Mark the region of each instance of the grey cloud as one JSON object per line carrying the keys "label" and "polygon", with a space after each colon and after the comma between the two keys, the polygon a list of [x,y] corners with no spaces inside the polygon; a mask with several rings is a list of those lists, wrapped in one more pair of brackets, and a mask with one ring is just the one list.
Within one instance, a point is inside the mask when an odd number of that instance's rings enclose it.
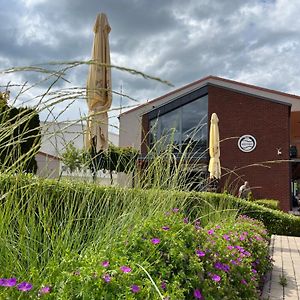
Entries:
{"label": "grey cloud", "polygon": [[[112,63],[135,68],[147,73],[170,81],[177,87],[211,74],[237,80],[241,80],[275,89],[300,93],[299,70],[298,72],[300,45],[299,30],[297,21],[296,4],[286,0],[233,0],[229,1],[219,0],[189,0],[185,1],[173,0],[164,1],[158,0],[96,0],[85,1],[79,0],[55,0],[42,2],[28,8],[19,1],[11,1],[9,5],[4,5],[6,1],[0,0],[1,8],[0,17],[4,25],[0,27],[0,60],[15,65],[25,65],[51,61],[82,59],[89,59],[91,51],[93,34],[92,29],[97,13],[101,11],[107,13],[112,29],[110,36],[111,53],[114,59]],[[151,99],[171,90],[170,87],[121,72],[113,70],[113,89],[119,91],[122,82],[124,92],[142,102]],[[42,22],[42,28],[32,28],[33,31],[46,33],[49,39],[39,39],[27,32],[27,39],[19,40],[24,30],[24,15],[29,21],[39,17]],[[72,81],[72,85],[84,86],[86,81],[87,67],[80,67],[66,76]],[[291,24],[280,23],[277,27],[275,18],[280,14],[281,7],[287,7],[284,18]],[[31,83],[39,80],[41,75],[24,73],[21,78]],[[119,105],[120,97],[114,96],[113,106]],[[78,107],[71,112],[74,114],[85,102],[78,102]],[[57,88],[63,88],[66,84],[62,81],[57,84]],[[124,105],[133,103],[123,98]],[[48,83],[44,83],[39,88],[46,89]],[[294,9],[287,10],[292,4]],[[6,81],[0,77],[0,83]]]}

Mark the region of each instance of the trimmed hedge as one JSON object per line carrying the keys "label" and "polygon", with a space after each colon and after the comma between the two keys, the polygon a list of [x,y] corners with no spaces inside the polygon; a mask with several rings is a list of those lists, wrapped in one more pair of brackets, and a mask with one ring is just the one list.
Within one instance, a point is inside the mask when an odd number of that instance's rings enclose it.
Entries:
{"label": "trimmed hedge", "polygon": [[[234,197],[230,195],[204,192],[186,192],[159,190],[155,190],[127,189],[115,187],[105,187],[86,183],[40,179],[38,177],[21,174],[14,176],[0,174],[0,190],[2,195],[9,191],[17,185],[20,186],[18,190],[13,193],[16,200],[20,199],[33,201],[34,197],[38,197],[46,202],[52,199],[55,210],[62,210],[66,209],[71,205],[73,210],[79,209],[81,215],[85,213],[81,206],[83,199],[92,205],[93,203],[101,206],[103,201],[106,201],[107,209],[109,209],[109,202],[113,201],[115,206],[116,203],[121,207],[138,198],[140,203],[151,199],[155,199],[159,196],[166,201],[171,197],[177,199],[179,205],[185,204],[186,212],[198,214],[201,209],[205,206],[204,203],[208,203],[217,207],[223,207],[225,203],[228,209],[235,209],[240,214],[246,215],[252,218],[262,221],[271,234],[296,236],[300,236],[300,218],[280,211],[274,210],[252,202]],[[94,217],[97,217],[97,210],[95,210]]]}
{"label": "trimmed hedge", "polygon": [[231,196],[226,194],[208,193],[191,193],[188,201],[187,208],[190,209],[193,207],[201,205],[201,202],[207,201],[216,205],[217,207],[221,202],[226,202],[228,207],[234,208],[238,210],[240,214],[246,215],[252,218],[262,221],[270,233],[279,235],[300,236],[300,217],[295,216],[278,210],[274,210],[252,202]]}
{"label": "trimmed hedge", "polygon": [[280,210],[279,206],[279,202],[278,200],[268,199],[258,199],[260,200],[255,200],[254,203],[258,204],[271,209],[276,210]]}

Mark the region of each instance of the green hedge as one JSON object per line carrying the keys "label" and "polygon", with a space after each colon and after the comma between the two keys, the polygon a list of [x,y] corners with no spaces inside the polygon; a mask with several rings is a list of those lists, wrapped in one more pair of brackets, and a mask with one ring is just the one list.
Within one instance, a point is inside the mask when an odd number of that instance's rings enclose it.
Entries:
{"label": "green hedge", "polygon": [[191,193],[191,194],[188,200],[187,209],[191,209],[194,207],[201,206],[202,201],[207,201],[217,206],[224,202],[230,207],[238,209],[240,215],[241,214],[246,215],[252,218],[262,221],[270,233],[280,235],[300,236],[300,217],[294,216],[278,210],[274,210],[252,202],[231,196],[231,195],[211,193]]}
{"label": "green hedge", "polygon": [[268,199],[259,199],[254,201],[255,203],[271,209],[276,210],[280,210],[279,206],[279,202],[278,200]]}
{"label": "green hedge", "polygon": [[[109,203],[113,201],[115,207],[116,203],[120,208],[125,205],[129,205],[134,199],[140,203],[151,200],[155,201],[158,196],[166,201],[171,197],[176,198],[179,204],[185,203],[186,210],[190,213],[196,213],[200,210],[207,204],[222,208],[226,204],[227,209],[236,209],[239,214],[243,214],[256,219],[262,221],[271,234],[300,236],[300,218],[283,212],[274,210],[255,203],[224,194],[200,192],[192,192],[188,193],[184,192],[173,191],[130,189],[125,189],[114,187],[104,187],[91,184],[76,182],[67,182],[61,181],[40,179],[33,176],[20,175],[14,176],[4,175],[0,175],[0,190],[2,195],[9,191],[17,185],[20,187],[14,192],[16,200],[20,199],[34,201],[35,197],[41,199],[40,201],[52,201],[55,210],[63,210],[67,209],[71,206],[73,210],[78,209],[82,215],[77,217],[84,217],[85,211],[82,207],[82,201],[89,202],[85,209],[89,210],[90,205],[101,206],[106,200],[106,208],[109,209]],[[97,212],[97,208],[94,211],[96,218]]]}

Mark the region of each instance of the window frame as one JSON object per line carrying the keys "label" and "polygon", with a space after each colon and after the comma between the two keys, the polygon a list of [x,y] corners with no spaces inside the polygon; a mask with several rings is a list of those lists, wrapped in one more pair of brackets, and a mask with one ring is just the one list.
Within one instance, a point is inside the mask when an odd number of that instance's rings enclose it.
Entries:
{"label": "window frame", "polygon": [[[150,147],[150,122],[155,119],[157,119],[163,115],[168,113],[188,104],[205,96],[207,96],[207,114],[208,116],[209,107],[208,86],[203,87],[198,89],[190,92],[186,94],[173,99],[157,107],[153,107],[153,109],[147,113],[143,115],[143,118],[146,119],[147,124],[145,124],[147,129],[148,134],[146,139],[147,147]],[[200,160],[207,162],[208,160],[208,153]],[[209,127],[207,123],[207,144],[209,137]]]}

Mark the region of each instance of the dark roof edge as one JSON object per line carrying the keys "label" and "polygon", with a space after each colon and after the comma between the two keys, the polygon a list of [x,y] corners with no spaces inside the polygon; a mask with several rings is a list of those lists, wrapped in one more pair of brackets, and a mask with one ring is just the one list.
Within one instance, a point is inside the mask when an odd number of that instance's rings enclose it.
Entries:
{"label": "dark roof edge", "polygon": [[[279,91],[253,85],[240,82],[215,76],[210,75],[208,76],[183,86],[168,93],[141,104],[136,107],[124,112],[119,116],[121,116],[125,115],[142,107],[155,102],[171,95],[179,92],[195,85],[201,84],[203,82],[210,80],[217,80],[222,81],[229,84],[235,84],[260,91],[278,95],[285,97],[293,98],[299,100],[300,100],[300,96],[282,92]],[[273,100],[270,98],[253,94],[241,91],[237,89],[230,89],[241,92],[246,93],[249,95],[254,95],[261,98],[276,102],[278,103],[291,105],[285,102],[281,103],[281,101],[277,100]],[[219,87],[225,88],[227,88],[222,85],[220,83]],[[211,85],[213,83],[207,82]]]}
{"label": "dark roof edge", "polygon": [[227,90],[235,92],[249,96],[256,96],[254,97],[259,98],[268,101],[283,105],[289,106],[292,107],[292,105],[293,104],[282,101],[258,95],[255,95],[251,93],[228,87],[227,87],[213,83],[208,82],[207,85],[207,86],[211,86],[220,88],[220,87]]}

